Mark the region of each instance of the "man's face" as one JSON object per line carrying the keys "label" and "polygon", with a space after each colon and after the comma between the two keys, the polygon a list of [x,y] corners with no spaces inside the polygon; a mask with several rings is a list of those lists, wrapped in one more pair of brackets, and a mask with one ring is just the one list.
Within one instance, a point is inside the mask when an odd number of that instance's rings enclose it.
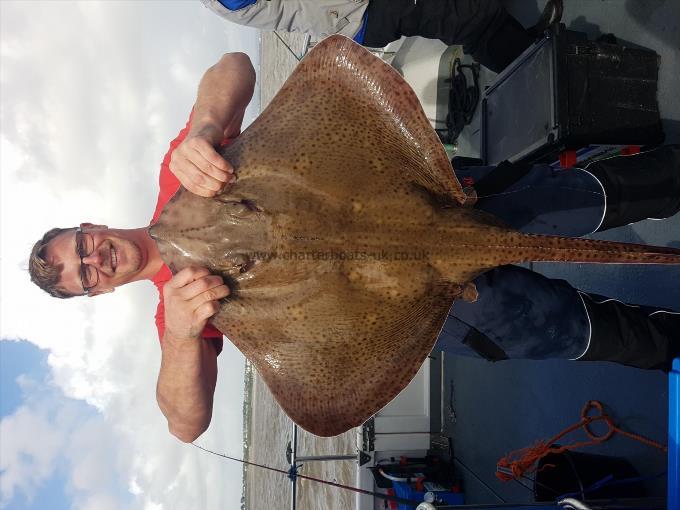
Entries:
{"label": "man's face", "polygon": [[[63,266],[58,286],[71,294],[78,295],[87,293],[91,296],[112,291],[116,287],[135,280],[146,263],[145,256],[137,239],[129,231],[112,229],[102,225],[80,224],[83,234],[81,238],[87,248],[81,253],[90,253],[82,258],[82,263],[91,267],[81,269],[81,261],[76,244],[76,231],[72,230],[59,235],[49,242],[46,248],[45,259],[53,266]],[[91,277],[84,280],[89,289],[84,289],[81,275],[83,270]]]}

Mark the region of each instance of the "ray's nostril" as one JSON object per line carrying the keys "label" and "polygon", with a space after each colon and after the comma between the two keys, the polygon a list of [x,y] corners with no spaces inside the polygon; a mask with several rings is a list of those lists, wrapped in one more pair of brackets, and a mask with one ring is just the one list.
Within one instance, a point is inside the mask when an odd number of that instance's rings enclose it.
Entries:
{"label": "ray's nostril", "polygon": [[249,258],[246,258],[240,265],[240,270],[239,268],[240,273],[244,273],[248,271],[255,265],[255,261]]}

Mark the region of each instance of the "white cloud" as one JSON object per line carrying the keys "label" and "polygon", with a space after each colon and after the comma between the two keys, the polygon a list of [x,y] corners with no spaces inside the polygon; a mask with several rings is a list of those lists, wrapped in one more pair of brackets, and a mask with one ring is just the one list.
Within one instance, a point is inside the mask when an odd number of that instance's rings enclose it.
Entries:
{"label": "white cloud", "polygon": [[[0,467],[2,471],[1,496],[4,505],[20,494],[30,501],[39,487],[57,471],[67,471],[69,484],[65,491],[72,494],[76,503],[94,496],[100,497],[117,498],[120,491],[116,486],[118,471],[110,467],[126,465],[122,458],[125,451],[115,448],[116,430],[102,416],[75,400],[66,398],[60,390],[49,383],[30,380],[24,377],[18,381],[24,392],[24,404],[11,415],[3,418],[0,424],[0,434],[3,440],[0,446]],[[101,438],[110,438],[106,442]]]}
{"label": "white cloud", "polygon": [[[225,23],[197,2],[0,2],[0,97],[2,104],[0,151],[0,337],[24,338],[48,350],[54,383],[61,390],[50,397],[64,407],[47,414],[29,403],[2,422],[3,452],[2,498],[20,491],[30,495],[65,458],[70,480],[79,508],[235,508],[241,495],[241,466],[211,457],[170,437],[155,401],[155,384],[161,355],[153,320],[158,295],[151,284],[139,283],[95,299],[54,300],[31,284],[26,273],[27,257],[33,242],[52,226],[71,226],[85,220],[120,227],[136,227],[147,223],[155,205],[158,166],[171,141],[186,121],[201,73],[227,51],[244,51],[257,59],[257,32]],[[217,450],[241,456],[241,394],[234,396],[234,388],[241,388],[243,357],[227,344],[219,362],[220,372],[213,425],[200,441]],[[81,421],[67,397],[85,400],[100,412]],[[40,452],[31,448],[27,429],[39,436]],[[245,121],[251,121],[256,110],[250,109]],[[65,448],[69,441],[79,445],[77,449]],[[121,494],[131,499],[121,505]],[[195,506],[203,498],[205,506]]]}
{"label": "white cloud", "polygon": [[0,483],[3,504],[11,501],[17,490],[25,494],[30,498],[38,486],[51,476],[55,467],[54,462],[61,445],[64,441],[64,435],[51,427],[48,420],[43,416],[37,415],[27,408],[23,407],[10,417],[3,419],[0,423],[0,437],[5,438],[0,444],[0,468],[2,472]]}

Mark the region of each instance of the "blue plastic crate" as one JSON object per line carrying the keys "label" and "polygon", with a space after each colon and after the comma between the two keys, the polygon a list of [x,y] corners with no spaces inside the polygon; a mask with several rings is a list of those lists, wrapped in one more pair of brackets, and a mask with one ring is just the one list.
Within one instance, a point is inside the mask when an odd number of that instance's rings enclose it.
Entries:
{"label": "blue plastic crate", "polygon": [[680,358],[676,358],[673,363],[672,370],[669,375],[669,405],[668,414],[669,418],[668,433],[668,499],[667,508],[670,510],[680,510],[680,418]]}
{"label": "blue plastic crate", "polygon": [[[424,501],[425,491],[418,491],[408,483],[400,482],[393,482],[393,488],[397,497],[408,499],[413,501],[422,502]],[[464,504],[464,495],[461,493],[457,493],[446,491],[437,491],[436,494],[438,499],[448,504],[455,505]],[[411,506],[400,504],[398,506],[398,510],[414,510]]]}

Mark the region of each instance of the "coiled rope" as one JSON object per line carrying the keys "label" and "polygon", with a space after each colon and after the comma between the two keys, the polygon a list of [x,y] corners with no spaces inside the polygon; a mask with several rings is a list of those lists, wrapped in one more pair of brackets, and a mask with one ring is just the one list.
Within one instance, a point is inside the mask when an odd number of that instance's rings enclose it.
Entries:
{"label": "coiled rope", "polygon": [[[651,446],[663,452],[667,452],[666,446],[635,433],[628,432],[617,426],[609,415],[605,414],[603,404],[596,400],[589,400],[581,410],[581,420],[565,429],[555,436],[546,441],[539,441],[533,446],[513,451],[498,461],[496,475],[501,481],[509,481],[538,471],[537,463],[542,458],[550,454],[558,454],[568,450],[572,450],[605,442],[617,433]],[[587,441],[578,441],[570,444],[558,446],[554,444],[563,437],[581,427],[589,440]],[[598,435],[590,428],[591,424],[600,421],[606,423],[608,429],[604,434]],[[598,410],[599,414],[590,416],[592,409]]]}

